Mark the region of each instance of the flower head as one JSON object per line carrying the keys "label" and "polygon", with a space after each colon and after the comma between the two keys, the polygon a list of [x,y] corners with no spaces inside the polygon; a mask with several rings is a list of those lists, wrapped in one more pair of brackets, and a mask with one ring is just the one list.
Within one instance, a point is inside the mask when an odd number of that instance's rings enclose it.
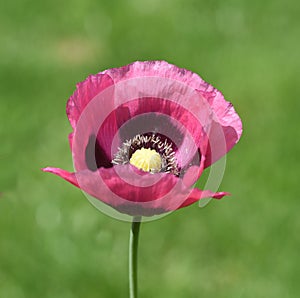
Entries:
{"label": "flower head", "polygon": [[72,173],[61,169],[48,167],[43,171],[52,172],[80,188],[85,192],[121,212],[131,215],[151,216],[175,210],[189,205],[205,197],[221,198],[228,193],[203,190],[192,187],[202,174],[203,170],[226,154],[238,141],[242,132],[242,123],[231,103],[227,102],[221,93],[203,80],[196,74],[163,61],[149,61],[145,62],[136,62],[120,68],[109,69],[89,77],[79,84],[67,104],[67,114],[73,130],[69,136],[75,171]]}

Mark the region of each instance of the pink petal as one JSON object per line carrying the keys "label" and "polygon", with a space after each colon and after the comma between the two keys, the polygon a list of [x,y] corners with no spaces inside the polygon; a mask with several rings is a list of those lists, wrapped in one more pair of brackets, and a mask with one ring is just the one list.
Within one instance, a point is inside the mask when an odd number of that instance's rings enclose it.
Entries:
{"label": "pink petal", "polygon": [[76,173],[71,173],[65,170],[59,168],[47,167],[45,168],[43,168],[42,171],[52,173],[64,179],[77,187],[79,187],[75,174]]}
{"label": "pink petal", "polygon": [[[164,61],[148,61],[144,62],[136,62],[126,66],[107,70],[93,76],[89,76],[87,80],[77,85],[77,89],[68,101],[67,113],[73,128],[77,128],[77,143],[83,149],[79,150],[77,145],[73,151],[74,158],[79,170],[86,168],[85,150],[90,143],[91,136],[97,136],[97,141],[102,151],[95,164],[99,164],[99,160],[104,160],[106,165],[123,141],[117,136],[120,127],[134,117],[146,113],[162,113],[175,119],[185,127],[197,142],[202,154],[206,155],[206,167],[224,155],[231,149],[241,136],[242,128],[240,119],[229,102],[225,101],[222,94],[193,72],[179,68]],[[187,139],[183,132],[183,148],[189,148],[194,151],[192,141]],[[204,133],[209,133],[209,145],[205,139]],[[178,159],[184,160],[187,155],[183,153]],[[114,137],[118,140],[112,148]],[[210,118],[213,112],[213,120]],[[83,128],[78,130],[78,126]],[[110,119],[105,120],[106,116]]]}
{"label": "pink petal", "polygon": [[195,187],[190,195],[183,203],[180,207],[181,208],[186,207],[204,198],[209,198],[220,199],[227,195],[230,195],[230,193],[224,192],[219,192],[215,193],[208,190],[200,190],[196,188]]}
{"label": "pink petal", "polygon": [[[69,136],[76,173],[72,173],[56,168],[46,168],[42,170],[59,176],[121,212],[134,215],[152,215],[170,211],[187,206],[205,197],[220,198],[228,194],[223,192],[216,193],[190,188],[200,176],[204,168],[210,165],[228,152],[241,137],[242,129],[241,120],[230,103],[226,101],[221,93],[193,72],[179,68],[164,61],[136,62],[120,68],[110,69],[89,77],[84,81],[78,84],[76,90],[67,103],[67,115],[74,130]],[[161,134],[163,130],[166,136],[177,144],[176,157],[181,167],[188,169],[180,178],[164,173],[154,175],[142,172],[129,165],[112,167],[111,161],[122,142],[137,135],[152,132]]]}
{"label": "pink petal", "polygon": [[209,102],[214,112],[214,118],[207,130],[208,132],[209,141],[208,148],[206,154],[206,159],[205,168],[209,166],[227,153],[239,140],[241,136],[242,132],[242,123],[240,118],[234,109],[233,105],[225,100],[221,92],[217,90],[210,86],[207,92],[200,92]]}
{"label": "pink petal", "polygon": [[100,73],[95,75],[90,75],[85,81],[81,82],[76,85],[76,89],[72,96],[69,99],[67,103],[67,115],[70,122],[73,128],[74,129],[79,118],[82,112],[90,101],[98,94],[109,86],[113,85],[113,81],[109,76],[105,74]]}
{"label": "pink petal", "polygon": [[[103,72],[107,74],[113,79],[115,83],[137,77],[153,77],[169,78],[181,82],[198,91],[208,103],[214,114],[214,121],[208,128],[210,131],[209,137],[211,145],[207,152],[208,155],[205,168],[223,156],[237,143],[241,136],[242,132],[242,123],[238,115],[235,111],[231,103],[225,100],[222,93],[206,82],[201,77],[194,73],[185,69],[179,68],[164,61],[150,61],[140,62],[138,61],[123,67],[110,69]],[[196,110],[201,102],[201,98],[199,98],[197,102],[188,97],[190,110],[191,111],[197,114]],[[216,129],[215,123],[222,128]],[[206,125],[206,121],[202,121],[202,126]],[[220,132],[224,135],[220,138]],[[207,112],[210,113],[209,109]]]}
{"label": "pink petal", "polygon": [[[86,108],[79,121],[72,139],[72,150],[75,167],[78,172],[87,169],[96,169],[104,160],[107,168],[109,163],[123,142],[137,135],[156,131],[168,137],[178,146],[177,159],[181,166],[187,165],[194,158],[199,146],[201,152],[206,152],[207,138],[203,131],[201,124],[192,113],[174,102],[158,98],[144,98],[133,100],[120,106],[109,114],[102,123],[103,112],[106,108],[105,103],[99,105],[97,101],[91,102]],[[90,158],[91,162],[87,162],[87,151]],[[96,152],[97,148],[103,150],[99,153]],[[88,165],[94,163],[94,167]]]}
{"label": "pink petal", "polygon": [[[42,170],[59,176],[78,187],[92,196],[100,200],[121,212],[131,215],[137,215],[150,216],[176,210],[189,205],[205,197],[221,198],[228,193],[213,193],[209,191],[202,191],[195,189],[187,188],[182,184],[182,180],[177,178],[171,174],[162,174],[158,177],[144,172],[139,172],[143,176],[141,180],[133,173],[129,166],[119,166],[120,171],[116,176],[116,169],[101,169],[96,172],[86,170],[78,173],[70,173],[64,170],[56,168],[46,168]],[[151,183],[159,178],[158,182],[151,186]],[[145,184],[150,184],[150,186],[145,186]]]}
{"label": "pink petal", "polygon": [[74,132],[73,134],[73,132],[69,134],[68,137],[70,148],[72,152],[73,138]]}
{"label": "pink petal", "polygon": [[169,78],[174,80],[179,81],[193,88],[205,91],[208,84],[197,74],[185,69],[177,67],[177,66],[170,64],[165,61],[138,61],[131,64],[118,68],[114,68],[106,70],[102,73],[109,75],[113,80],[116,83],[123,80],[126,80],[137,77],[150,77],[155,76],[165,78]]}

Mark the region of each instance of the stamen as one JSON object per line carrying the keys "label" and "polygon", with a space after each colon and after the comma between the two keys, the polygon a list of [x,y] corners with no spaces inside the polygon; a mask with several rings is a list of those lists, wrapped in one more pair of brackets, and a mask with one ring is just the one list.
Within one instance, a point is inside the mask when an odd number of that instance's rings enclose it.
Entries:
{"label": "stamen", "polygon": [[175,155],[176,146],[173,142],[166,137],[152,133],[153,134],[137,135],[131,139],[125,141],[121,147],[119,148],[112,161],[112,163],[118,165],[122,165],[130,163],[137,167],[146,171],[149,171],[154,173],[159,172],[166,172],[171,173],[178,177],[179,173],[179,169]]}

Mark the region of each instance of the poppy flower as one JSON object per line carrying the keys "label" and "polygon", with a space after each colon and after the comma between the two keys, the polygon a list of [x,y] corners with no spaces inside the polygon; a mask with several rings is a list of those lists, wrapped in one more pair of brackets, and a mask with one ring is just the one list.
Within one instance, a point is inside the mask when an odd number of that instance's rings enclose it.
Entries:
{"label": "poppy flower", "polygon": [[175,210],[189,205],[203,198],[211,197],[218,199],[229,193],[203,190],[193,187],[205,169],[222,157],[239,141],[242,131],[242,123],[230,102],[226,101],[221,93],[193,72],[179,68],[164,61],[147,61],[145,62],[135,62],[124,67],[109,69],[91,76],[77,85],[76,90],[67,102],[67,115],[73,130],[69,137],[75,171],[71,172],[57,168],[48,167],[43,170],[57,175],[120,212],[135,216],[151,216]]}

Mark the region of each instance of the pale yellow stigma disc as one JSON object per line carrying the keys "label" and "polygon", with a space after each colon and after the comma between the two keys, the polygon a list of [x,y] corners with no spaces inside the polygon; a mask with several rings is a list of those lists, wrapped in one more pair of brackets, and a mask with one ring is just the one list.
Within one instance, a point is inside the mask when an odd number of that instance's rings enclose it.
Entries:
{"label": "pale yellow stigma disc", "polygon": [[158,172],[161,170],[162,162],[160,155],[155,150],[151,149],[148,149],[143,148],[136,150],[132,155],[129,163],[140,169],[147,172]]}

